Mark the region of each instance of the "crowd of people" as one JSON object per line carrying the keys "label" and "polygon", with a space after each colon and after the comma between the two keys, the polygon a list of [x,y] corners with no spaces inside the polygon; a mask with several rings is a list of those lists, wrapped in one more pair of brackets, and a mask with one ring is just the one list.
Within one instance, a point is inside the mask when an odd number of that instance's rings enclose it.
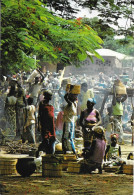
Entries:
{"label": "crowd of people", "polygon": [[[124,144],[123,131],[126,130],[131,131],[131,125],[127,122],[131,121],[133,110],[131,105],[131,101],[126,94],[121,95],[116,93],[114,82],[120,79],[117,75],[109,77],[100,72],[96,78],[85,75],[73,75],[71,72],[68,77],[61,79],[61,71],[58,73],[51,73],[47,70],[45,74],[38,69],[27,73],[23,72],[20,72],[15,75],[9,76],[2,76],[1,81],[1,94],[0,99],[3,104],[1,104],[0,113],[1,117],[0,126],[4,116],[6,121],[3,131],[7,131],[6,136],[14,138],[17,136],[21,136],[22,142],[28,141],[30,143],[37,143],[37,135],[40,131],[41,138],[38,149],[35,156],[39,156],[39,152],[43,151],[47,154],[55,154],[55,144],[58,139],[62,144],[62,150],[64,154],[70,151],[76,155],[77,153],[74,142],[77,129],[81,129],[83,140],[83,155],[87,162],[89,172],[93,170],[96,166],[101,174],[101,164],[106,152],[108,153],[113,135],[118,139],[119,144]],[[104,107],[103,113],[100,114],[101,105],[104,99],[105,90],[106,91],[113,88],[113,95],[108,97]],[[133,88],[134,83],[131,79],[123,82],[125,86]],[[74,86],[79,86],[81,90],[80,93],[74,92],[72,90]],[[67,90],[67,85],[69,82],[71,87]],[[106,151],[107,144],[109,146]]]}

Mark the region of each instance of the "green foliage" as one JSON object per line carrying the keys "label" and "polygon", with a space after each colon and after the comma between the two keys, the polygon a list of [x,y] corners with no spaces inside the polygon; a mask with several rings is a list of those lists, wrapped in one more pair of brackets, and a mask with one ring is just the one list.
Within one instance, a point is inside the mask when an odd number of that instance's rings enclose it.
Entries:
{"label": "green foliage", "polygon": [[114,37],[115,33],[116,33],[114,29],[113,28],[108,25],[110,24],[105,24],[102,19],[97,18],[99,17],[90,18],[92,19],[86,18],[84,17],[82,20],[83,24],[86,24],[90,26],[96,31],[97,31],[98,35],[104,40],[106,37],[111,36],[109,37]]}
{"label": "green foliage", "polygon": [[[118,29],[116,33],[118,33],[118,35],[122,35],[131,36],[133,37],[134,27],[134,20],[133,16],[134,10],[134,1],[132,0],[94,0],[82,0],[78,2],[78,4],[85,8],[85,7],[90,9],[91,10],[97,10],[98,12],[98,16],[102,19],[103,23],[103,25],[114,25],[119,28]],[[122,18],[126,19],[126,25],[122,28],[119,24],[119,19],[124,19]],[[130,23],[130,27],[128,27],[128,23]]]}
{"label": "green foliage", "polygon": [[32,57],[34,55],[36,55],[38,59],[42,59],[46,62],[56,63],[60,62],[65,65],[67,65],[71,62],[86,60],[87,55],[86,50],[94,54],[99,58],[103,60],[95,51],[95,49],[100,48],[102,43],[103,43],[101,39],[94,30],[87,25],[81,23],[81,19],[73,20],[66,20],[62,18],[55,16],[48,11],[45,6],[41,1],[37,0],[2,0],[2,34],[1,38],[2,60],[2,65],[3,71],[15,72],[19,69],[29,70],[30,68],[34,68],[39,65],[37,65]]}
{"label": "green foliage", "polygon": [[115,39],[111,37],[106,37],[104,40],[104,42],[103,47],[109,49],[116,51],[120,53],[124,53],[125,55],[129,55],[133,57],[134,55],[134,41],[132,37],[127,36],[127,37],[120,39]]}
{"label": "green foliage", "polygon": [[103,21],[97,17],[95,17],[90,19],[88,18],[83,18],[82,21],[83,24],[87,24],[94,28],[94,30],[98,32],[99,37],[101,37],[102,38],[104,43],[103,44],[102,46],[107,49],[110,49],[118,52],[123,53],[127,55],[134,56],[134,42],[133,37],[129,36],[124,37],[126,38],[119,39],[115,39],[115,37],[116,33],[114,29],[108,25],[104,24],[103,25]]}
{"label": "green foliage", "polygon": [[67,0],[55,0],[57,1],[53,0],[43,0],[44,4],[45,2],[47,6],[50,10],[54,10],[55,14],[57,14],[61,17],[66,19],[70,19],[75,18],[75,14],[79,11],[79,9],[73,8],[71,4],[71,3],[72,2],[77,3],[74,1],[69,2],[71,1]]}

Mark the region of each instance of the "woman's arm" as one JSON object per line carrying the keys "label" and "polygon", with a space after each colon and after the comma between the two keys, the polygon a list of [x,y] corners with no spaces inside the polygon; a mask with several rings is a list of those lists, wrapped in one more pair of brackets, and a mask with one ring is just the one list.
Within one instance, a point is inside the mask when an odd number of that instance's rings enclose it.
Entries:
{"label": "woman's arm", "polygon": [[113,85],[113,96],[112,105],[115,106],[116,104],[116,94],[115,85]]}
{"label": "woman's arm", "polygon": [[68,93],[66,93],[64,97],[64,98],[68,104],[69,105],[70,105],[71,107],[72,103],[69,99],[68,97]]}
{"label": "woman's arm", "polygon": [[98,110],[96,110],[96,115],[97,121],[96,125],[100,125],[102,121],[101,118],[100,114]]}
{"label": "woman's arm", "polygon": [[110,144],[109,146],[108,144],[105,152],[104,161],[106,161],[106,156],[110,148]]}
{"label": "woman's arm", "polygon": [[84,115],[84,112],[82,111],[80,115],[80,121],[79,122],[81,127],[85,126],[83,124]]}

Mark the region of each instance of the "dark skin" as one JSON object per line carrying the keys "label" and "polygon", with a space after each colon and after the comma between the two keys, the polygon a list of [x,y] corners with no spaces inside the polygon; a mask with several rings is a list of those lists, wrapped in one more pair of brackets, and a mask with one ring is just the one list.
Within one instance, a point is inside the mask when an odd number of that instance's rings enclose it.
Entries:
{"label": "dark skin", "polygon": [[[93,111],[94,107],[94,103],[93,103],[89,101],[87,101],[87,109],[85,111],[81,112],[80,121],[80,126],[85,127],[85,125],[83,125],[83,119],[84,121],[85,116],[87,116]],[[95,125],[99,125],[101,122],[101,118],[99,113],[96,109],[96,114],[97,124],[96,122]],[[91,123],[95,123],[94,122],[91,121]]]}
{"label": "dark skin", "polygon": [[123,95],[119,95],[115,93],[115,84],[113,87],[113,96],[112,105],[115,106],[117,101],[119,104],[120,102],[123,103],[127,98],[127,94]]}
{"label": "dark skin", "polygon": [[[92,142],[91,147],[88,154],[89,154],[89,156],[93,155],[96,143],[96,140],[94,139]],[[103,139],[103,135],[104,134],[100,135],[96,133],[94,133],[95,138],[97,138],[102,140]]]}
{"label": "dark skin", "polygon": [[64,98],[70,107],[71,105],[71,104],[75,102],[77,100],[77,96],[79,95],[76,94],[66,93],[64,97]]}
{"label": "dark skin", "polygon": [[[117,143],[117,139],[113,137],[111,139],[111,146],[114,147],[115,147]],[[106,156],[110,148],[110,145],[108,145],[105,152],[104,161],[106,161]],[[119,145],[119,155],[121,158],[121,147]]]}
{"label": "dark skin", "polygon": [[[51,94],[50,96],[44,97],[44,99],[42,103],[45,105],[48,105],[50,101],[52,98]],[[40,109],[39,107],[39,111],[38,122],[38,131],[40,131],[40,127],[39,129],[40,125],[40,116],[41,112],[40,114]]]}
{"label": "dark skin", "polygon": [[134,107],[133,110],[131,118],[131,126],[134,126]]}

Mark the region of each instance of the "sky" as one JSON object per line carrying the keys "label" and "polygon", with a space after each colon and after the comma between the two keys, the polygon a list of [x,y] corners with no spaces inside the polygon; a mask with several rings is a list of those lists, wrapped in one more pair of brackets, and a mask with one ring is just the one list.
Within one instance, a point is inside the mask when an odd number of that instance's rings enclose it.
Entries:
{"label": "sky", "polygon": [[[80,11],[76,14],[76,17],[84,17],[91,18],[99,16],[98,15],[98,11],[95,11],[94,9],[94,11],[87,8],[83,9],[85,8],[79,7]],[[123,19],[118,19],[118,23],[120,27],[124,27],[128,28],[130,25],[129,21],[126,21],[128,20],[121,18]],[[120,39],[124,38],[124,35],[120,36],[116,36],[113,38],[117,39]],[[111,27],[117,30],[118,28],[118,27],[114,25],[110,25]],[[127,27],[126,25],[127,23]]]}
{"label": "sky", "polygon": [[[98,16],[98,11],[91,11],[90,9],[86,8],[78,7],[79,10],[80,8],[80,10],[76,15],[76,17],[84,17],[84,16],[88,18],[92,18]],[[125,27],[126,25],[126,21],[128,25],[127,27],[131,26],[130,25],[129,21],[128,21],[124,19],[119,19],[118,22],[119,22],[119,26],[121,27]],[[73,7],[74,5],[77,9],[76,5],[71,2],[73,1],[70,0],[70,1]],[[118,28],[115,26],[110,26],[112,27],[116,29]]]}

